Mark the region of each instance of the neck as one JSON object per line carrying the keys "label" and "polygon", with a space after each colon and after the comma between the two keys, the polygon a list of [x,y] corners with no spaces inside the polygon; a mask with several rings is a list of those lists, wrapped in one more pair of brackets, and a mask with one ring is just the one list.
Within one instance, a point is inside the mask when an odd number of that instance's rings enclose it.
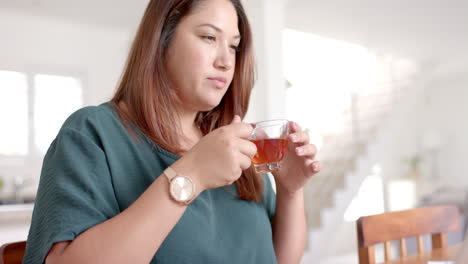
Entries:
{"label": "neck", "polygon": [[182,130],[183,138],[181,139],[181,143],[183,150],[189,150],[199,141],[202,136],[202,134],[199,128],[195,123],[195,119],[198,112],[194,111],[189,111],[185,109],[178,109],[178,113],[180,126]]}

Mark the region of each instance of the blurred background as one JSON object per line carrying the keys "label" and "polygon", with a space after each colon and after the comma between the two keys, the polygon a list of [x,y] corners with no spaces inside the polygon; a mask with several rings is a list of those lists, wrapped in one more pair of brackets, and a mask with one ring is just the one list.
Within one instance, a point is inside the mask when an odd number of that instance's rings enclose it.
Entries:
{"label": "blurred background", "polygon": [[[464,116],[468,111],[468,1],[404,0],[385,1],[243,0],[254,31],[258,77],[246,121],[282,118],[296,121],[306,129],[319,149],[324,168],[306,187],[306,206],[309,229],[309,244],[303,263],[357,263],[355,222],[360,216],[436,204],[456,204],[462,212],[462,223],[468,213],[468,164],[467,160],[468,124]],[[26,239],[43,157],[66,117],[83,106],[100,104],[110,99],[121,73],[132,40],[148,0],[80,1],[56,0],[0,0],[0,244]],[[449,235],[449,244],[461,241],[462,231]]]}

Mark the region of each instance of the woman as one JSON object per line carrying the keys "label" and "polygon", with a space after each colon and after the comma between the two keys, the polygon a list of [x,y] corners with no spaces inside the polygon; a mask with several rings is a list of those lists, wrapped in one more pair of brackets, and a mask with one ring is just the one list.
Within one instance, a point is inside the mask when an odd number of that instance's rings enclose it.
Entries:
{"label": "woman", "polygon": [[250,160],[256,152],[256,146],[248,140],[253,128],[240,120],[246,113],[253,82],[253,52],[250,26],[239,0],[151,0],[146,10],[133,45],[118,89],[111,102],[95,107],[82,108],[67,119],[45,156],[24,263],[267,263],[299,263],[307,240],[302,189],[307,180],[320,169],[319,163],[313,161],[316,151],[298,125],[291,122],[290,145],[281,170],[273,174],[277,184],[277,199],[266,176],[253,173]]}

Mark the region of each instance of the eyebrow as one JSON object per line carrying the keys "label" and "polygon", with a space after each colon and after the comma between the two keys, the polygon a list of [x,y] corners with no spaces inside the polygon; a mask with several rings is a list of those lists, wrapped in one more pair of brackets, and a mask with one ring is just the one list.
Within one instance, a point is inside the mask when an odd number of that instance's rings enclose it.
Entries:
{"label": "eyebrow", "polygon": [[[216,31],[220,33],[223,32],[220,28],[212,24],[206,23],[205,24],[201,24],[196,27],[208,27],[212,28]],[[239,39],[242,37],[240,35],[237,35],[232,38]]]}

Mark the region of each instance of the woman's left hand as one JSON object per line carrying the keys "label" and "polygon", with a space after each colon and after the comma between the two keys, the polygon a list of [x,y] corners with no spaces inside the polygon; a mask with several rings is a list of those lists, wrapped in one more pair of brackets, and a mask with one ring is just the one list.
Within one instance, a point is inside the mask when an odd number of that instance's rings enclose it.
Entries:
{"label": "woman's left hand", "polygon": [[276,181],[276,186],[279,191],[285,191],[290,194],[293,194],[302,189],[306,183],[312,176],[320,171],[321,166],[320,162],[314,160],[317,152],[316,147],[312,144],[309,143],[309,135],[301,129],[301,128],[297,123],[289,121],[289,126],[288,147],[282,162],[281,169],[278,171],[272,173]]}

